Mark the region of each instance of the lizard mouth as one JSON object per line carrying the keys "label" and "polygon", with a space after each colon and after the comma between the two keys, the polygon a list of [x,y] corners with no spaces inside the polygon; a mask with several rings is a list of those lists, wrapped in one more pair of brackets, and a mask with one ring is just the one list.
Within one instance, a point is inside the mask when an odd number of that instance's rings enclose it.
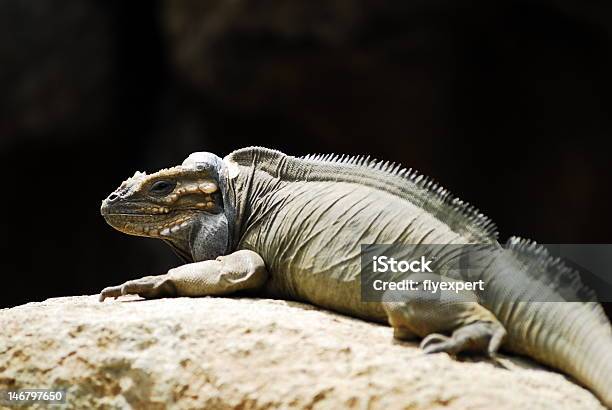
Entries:
{"label": "lizard mouth", "polygon": [[112,204],[104,201],[100,209],[101,215],[105,217],[112,215],[137,216],[146,216],[167,215],[172,212],[168,207],[162,206],[147,206],[149,205],[142,206],[138,204],[125,204],[127,203]]}
{"label": "lizard mouth", "polygon": [[117,212],[103,213],[106,222],[114,228],[124,233],[138,236],[155,237],[162,237],[169,236],[189,227],[194,220],[196,215],[202,211],[192,210],[178,210],[165,213],[153,213],[149,214],[140,212]]}

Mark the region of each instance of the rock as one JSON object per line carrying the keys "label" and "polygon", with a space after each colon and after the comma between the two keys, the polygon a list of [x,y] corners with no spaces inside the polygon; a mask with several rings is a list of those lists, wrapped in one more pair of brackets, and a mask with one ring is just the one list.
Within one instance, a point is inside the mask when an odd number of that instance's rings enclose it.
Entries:
{"label": "rock", "polygon": [[459,362],[444,354],[425,356],[414,344],[393,342],[391,329],[293,302],[240,298],[184,298],[143,301],[133,296],[99,304],[95,295],[52,299],[0,311],[0,389],[39,388],[66,388],[68,398],[67,408],[131,408],[142,409],[175,408],[240,409],[285,408],[335,409],[340,408],[372,409],[489,408],[602,408],[595,396],[559,374],[542,369],[531,363],[512,360],[513,370],[502,369],[485,361]]}

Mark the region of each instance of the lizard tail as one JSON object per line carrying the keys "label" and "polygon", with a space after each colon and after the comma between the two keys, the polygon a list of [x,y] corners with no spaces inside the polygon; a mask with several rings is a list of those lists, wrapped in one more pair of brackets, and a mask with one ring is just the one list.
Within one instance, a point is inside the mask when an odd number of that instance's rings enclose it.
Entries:
{"label": "lizard tail", "polygon": [[578,302],[536,302],[531,306],[540,312],[533,315],[542,317],[542,328],[535,330],[539,325],[533,325],[532,334],[524,334],[525,347],[533,357],[542,362],[567,373],[598,396],[608,408],[612,408],[612,334],[609,324],[601,306],[593,302],[588,302],[592,305]]}
{"label": "lizard tail", "polygon": [[608,408],[612,408],[612,336],[608,333],[607,340],[597,340],[597,336],[590,339],[590,348],[585,357],[584,364],[588,363],[592,364],[591,368],[586,367],[579,371],[583,375],[584,383],[587,387],[591,387],[596,394],[600,397],[602,401]]}
{"label": "lizard tail", "polygon": [[507,242],[507,251],[511,258],[520,263],[521,268],[532,280],[527,286],[523,285],[514,288],[519,289],[518,293],[505,290],[506,294],[497,296],[510,303],[503,303],[494,313],[505,326],[508,331],[507,347],[521,354],[526,354],[546,364],[563,371],[570,375],[597,395],[607,407],[612,408],[612,327],[601,305],[595,301],[595,294],[581,283],[579,273],[568,267],[558,258],[551,257],[545,249],[534,242],[513,237]]}
{"label": "lizard tail", "polygon": [[555,302],[551,303],[543,302],[543,308],[547,310],[559,310],[556,320],[551,321],[552,328],[544,334],[543,352],[538,355],[543,362],[566,372],[597,395],[608,408],[612,408],[612,332],[608,321],[601,306],[594,302],[583,303],[577,302]]}

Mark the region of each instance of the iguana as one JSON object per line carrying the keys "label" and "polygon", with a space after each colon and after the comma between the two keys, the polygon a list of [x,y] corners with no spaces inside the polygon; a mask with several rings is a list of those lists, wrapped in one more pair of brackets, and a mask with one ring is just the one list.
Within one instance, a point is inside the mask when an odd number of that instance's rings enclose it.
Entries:
{"label": "iguana", "polygon": [[[391,324],[397,339],[423,338],[420,346],[428,353],[441,352],[456,353],[471,350],[494,356],[499,348],[528,356],[567,373],[592,390],[608,407],[612,407],[612,328],[600,305],[592,301],[563,302],[585,293],[576,273],[531,241],[512,237],[503,251],[497,240],[497,229],[489,219],[430,180],[400,166],[363,157],[318,155],[295,158],[271,149],[253,147],[236,150],[224,158],[205,152],[192,153],[181,165],[149,174],[137,172],[104,200],[100,212],[112,227],[127,234],[164,239],[186,263],[162,275],[145,277],[101,290],[100,300],[133,293],[145,297],[224,295],[249,292],[269,297],[304,301],[338,312],[376,322]],[[362,301],[360,289],[360,243],[433,244],[486,244],[493,249],[491,259],[503,261],[510,269],[495,269],[488,263],[479,274],[489,281],[489,292],[471,291],[468,299],[447,303],[418,297],[401,302],[385,298],[379,303]],[[558,285],[546,289],[557,302],[525,302],[525,288],[515,289],[513,283],[540,283],[547,280]],[[558,284],[558,277],[570,278],[571,289]]]}

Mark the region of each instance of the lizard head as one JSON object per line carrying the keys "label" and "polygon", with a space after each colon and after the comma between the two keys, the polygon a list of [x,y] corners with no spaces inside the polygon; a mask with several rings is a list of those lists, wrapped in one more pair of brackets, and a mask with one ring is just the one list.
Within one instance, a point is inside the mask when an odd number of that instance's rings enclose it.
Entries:
{"label": "lizard head", "polygon": [[208,153],[194,153],[185,160],[182,165],[149,174],[138,172],[124,182],[102,202],[101,213],[107,222],[116,229],[127,234],[164,239],[174,243],[189,243],[192,232],[201,230],[204,225],[209,231],[216,232],[224,220],[223,198],[219,188],[219,169],[221,161],[216,155]]}

